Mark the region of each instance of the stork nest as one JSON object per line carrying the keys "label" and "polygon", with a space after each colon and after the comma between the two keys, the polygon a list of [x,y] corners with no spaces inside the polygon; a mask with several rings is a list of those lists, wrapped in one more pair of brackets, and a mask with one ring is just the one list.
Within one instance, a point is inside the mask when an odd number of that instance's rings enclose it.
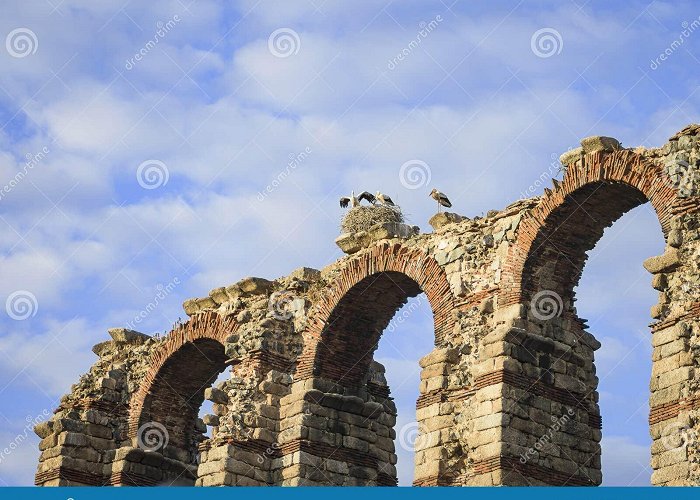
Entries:
{"label": "stork nest", "polygon": [[343,233],[356,233],[362,231],[368,231],[372,226],[382,223],[404,223],[404,217],[399,206],[374,205],[373,206],[359,206],[350,209],[343,218],[341,222],[341,229]]}

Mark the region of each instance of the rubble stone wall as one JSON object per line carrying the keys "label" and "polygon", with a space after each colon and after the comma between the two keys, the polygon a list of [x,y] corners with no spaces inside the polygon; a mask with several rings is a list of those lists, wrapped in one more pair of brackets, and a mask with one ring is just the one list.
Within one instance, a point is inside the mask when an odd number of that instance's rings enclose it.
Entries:
{"label": "rubble stone wall", "polygon": [[[649,201],[657,214],[666,252],[643,263],[660,298],[651,311],[652,376],[650,390],[653,484],[700,486],[700,126],[690,125],[659,149],[623,149],[616,140],[604,137],[584,138],[582,146],[561,156],[563,178],[537,198],[521,200],[479,218],[441,212],[431,219],[431,234],[393,222],[341,235],[336,242],[348,255],[320,271],[304,267],[280,279],[248,278],[183,304],[189,319],[162,338],[122,329],[110,329],[111,340],[94,346],[98,361],[65,396],[52,419],[36,426],[42,450],[35,483],[42,485],[364,485],[396,485],[396,409],[381,366],[372,358],[382,333],[409,298],[425,294],[434,315],[434,350],[421,359],[420,397],[416,403],[415,485],[600,485],[602,431],[594,356],[600,344],[575,309],[575,291],[589,252],[609,225],[633,208]],[[213,402],[213,412],[199,420],[199,408],[205,399]],[[225,369],[231,376],[212,386]]]}

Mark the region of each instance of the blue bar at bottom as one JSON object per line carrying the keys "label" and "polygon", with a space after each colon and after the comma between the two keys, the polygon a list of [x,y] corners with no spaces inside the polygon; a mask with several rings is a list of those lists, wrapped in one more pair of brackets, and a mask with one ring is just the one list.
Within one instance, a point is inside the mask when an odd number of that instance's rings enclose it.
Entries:
{"label": "blue bar at bottom", "polygon": [[195,488],[190,487],[150,488],[119,487],[115,488],[81,487],[53,487],[37,488],[8,487],[0,489],[0,498],[5,499],[34,498],[44,500],[97,500],[104,499],[153,500],[153,498],[180,499],[225,499],[247,497],[292,500],[309,500],[315,498],[326,500],[357,500],[360,495],[366,500],[374,498],[385,500],[390,497],[395,498],[428,498],[435,497],[441,500],[471,500],[483,498],[488,500],[536,498],[538,500],[555,499],[578,500],[590,500],[594,495],[596,500],[627,498],[671,498],[675,500],[690,499],[698,500],[700,496],[700,489],[690,488],[614,487],[580,488],[558,487],[444,488],[435,487],[423,488],[398,488],[320,487],[307,488],[299,487],[282,488],[277,487]]}

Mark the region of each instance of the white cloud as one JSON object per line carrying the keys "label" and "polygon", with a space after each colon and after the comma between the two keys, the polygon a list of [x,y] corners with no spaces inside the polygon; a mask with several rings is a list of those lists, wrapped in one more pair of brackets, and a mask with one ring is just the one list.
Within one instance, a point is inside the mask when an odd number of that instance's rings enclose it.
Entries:
{"label": "white cloud", "polygon": [[[179,276],[183,283],[143,325],[145,331],[165,330],[181,313],[181,301],[251,274],[274,278],[302,265],[322,267],[341,255],[333,243],[342,211],[337,206],[337,196],[352,189],[382,189],[402,205],[412,222],[425,229],[434,207],[425,190],[407,190],[400,184],[399,167],[407,160],[420,159],[431,165],[432,184],[449,193],[458,212],[472,216],[513,201],[548,169],[552,160],[583,136],[602,131],[628,141],[658,143],[692,119],[698,101],[679,52],[663,69],[644,77],[637,69],[671,40],[651,17],[621,6],[618,15],[558,5],[546,12],[495,10],[420,2],[391,6],[364,1],[342,4],[311,2],[239,2],[233,7],[209,0],[189,7],[170,0],[141,4],[65,0],[53,14],[50,4],[17,3],[6,7],[0,23],[0,36],[22,24],[36,31],[40,48],[34,56],[17,60],[0,49],[0,187],[21,169],[25,155],[49,146],[48,157],[1,202],[0,245],[1,298],[20,288],[36,293],[42,315],[21,325],[1,317],[0,350],[10,359],[1,370],[9,379],[28,366],[16,383],[35,392],[34,381],[58,396],[94,359],[89,347],[106,338],[105,328],[131,320],[153,296],[155,286]],[[654,296],[635,287],[621,300],[617,284],[640,276],[628,268],[607,263],[640,261],[657,251],[648,237],[648,216],[625,229],[628,247],[613,243],[599,267],[588,267],[583,276],[598,284],[579,294],[581,314],[601,318],[620,330],[640,315],[630,305]],[[387,335],[381,355],[401,406],[408,416],[415,401],[415,384],[400,385],[402,377],[413,377],[418,358],[431,348],[430,315],[410,318],[404,335]],[[559,29],[565,42],[562,56],[543,60],[530,52],[531,32],[545,25]],[[136,167],[147,158],[165,162],[170,174],[169,183],[156,191],[142,190],[136,181]],[[302,43],[298,54],[282,60],[268,53],[268,35],[279,26],[296,29]],[[183,20],[130,71],[123,64],[152,36],[157,23],[177,14]],[[439,14],[445,20],[393,71],[386,64],[416,36],[419,24]],[[620,361],[627,344],[602,330],[603,349],[597,355],[600,370]],[[257,195],[286,171],[289,157],[308,148],[313,152],[260,202]],[[678,8],[658,2],[647,8],[671,27],[678,21]]]}

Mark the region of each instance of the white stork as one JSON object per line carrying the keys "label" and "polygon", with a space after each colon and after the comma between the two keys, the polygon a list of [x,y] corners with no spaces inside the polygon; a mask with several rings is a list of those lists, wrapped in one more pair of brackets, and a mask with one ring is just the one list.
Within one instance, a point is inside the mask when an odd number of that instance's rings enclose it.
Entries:
{"label": "white stork", "polygon": [[370,193],[366,191],[362,192],[359,196],[355,196],[354,190],[353,190],[350,197],[341,197],[339,201],[341,208],[347,208],[349,204],[351,208],[356,208],[354,207],[360,206],[360,202],[364,199],[373,204],[375,203],[375,197]]}
{"label": "white stork", "polygon": [[384,194],[379,191],[377,191],[375,195],[376,200],[381,204],[385,206],[395,206],[394,202],[393,201],[389,196]]}
{"label": "white stork", "polygon": [[450,200],[446,197],[447,196],[436,189],[432,189],[430,195],[433,199],[437,201],[438,205],[438,212],[440,212],[440,207],[443,206],[448,208],[452,207]]}

